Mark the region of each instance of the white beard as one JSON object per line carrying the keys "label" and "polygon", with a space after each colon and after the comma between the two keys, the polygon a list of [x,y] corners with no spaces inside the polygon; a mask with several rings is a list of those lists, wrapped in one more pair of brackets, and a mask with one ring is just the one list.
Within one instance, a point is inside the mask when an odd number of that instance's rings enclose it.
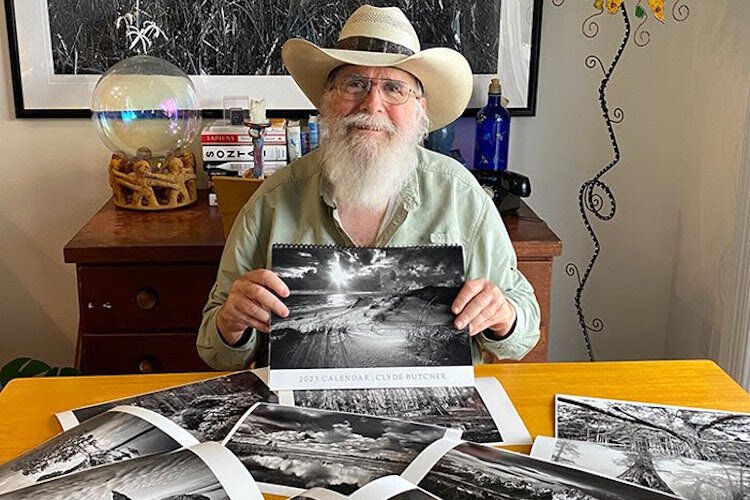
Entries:
{"label": "white beard", "polygon": [[[327,95],[321,104],[321,152],[323,156],[323,174],[333,188],[333,199],[338,207],[374,209],[381,209],[398,196],[402,187],[417,168],[417,147],[423,140],[428,130],[426,113],[419,103],[403,104],[419,106],[411,123],[399,130],[387,117],[362,113],[339,117],[329,112]],[[386,131],[385,136],[370,136],[351,133],[357,127],[377,128]]]}

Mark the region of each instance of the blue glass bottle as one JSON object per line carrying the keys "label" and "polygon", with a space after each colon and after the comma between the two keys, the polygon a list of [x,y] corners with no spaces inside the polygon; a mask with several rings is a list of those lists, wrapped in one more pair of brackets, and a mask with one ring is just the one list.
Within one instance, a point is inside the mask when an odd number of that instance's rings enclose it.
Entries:
{"label": "blue glass bottle", "polygon": [[478,112],[476,120],[476,136],[474,168],[480,170],[507,171],[510,127],[510,116],[506,108],[502,107],[501,85],[497,78],[491,80],[489,88],[488,101],[487,105]]}

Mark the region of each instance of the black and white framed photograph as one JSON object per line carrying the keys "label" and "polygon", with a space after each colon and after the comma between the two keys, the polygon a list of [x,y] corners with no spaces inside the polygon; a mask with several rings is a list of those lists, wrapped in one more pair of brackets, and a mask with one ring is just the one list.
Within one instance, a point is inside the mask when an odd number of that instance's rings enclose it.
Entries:
{"label": "black and white framed photograph", "polygon": [[242,371],[227,375],[153,392],[62,412],[56,415],[63,429],[68,429],[94,416],[118,405],[131,405],[148,409],[168,418],[177,425],[185,429],[202,442],[212,440],[219,441],[223,439],[242,415],[254,404],[260,401],[276,402],[277,398],[261,378],[251,371]]}
{"label": "black and white framed photograph", "polygon": [[474,386],[456,387],[420,387],[398,388],[347,389],[281,391],[278,396],[280,404],[285,404],[344,412],[359,413],[431,424],[443,427],[461,429],[464,440],[493,445],[527,445],[532,443],[529,433],[507,394],[500,383],[493,377],[477,378]]}
{"label": "black and white framed photograph", "polygon": [[672,498],[676,497],[577,469],[498,449],[473,443],[465,442],[454,447],[440,457],[418,483],[419,487],[439,497],[454,500],[509,500],[521,498],[528,500],[542,499],[577,500],[644,500]]}
{"label": "black and white framed photograph", "polygon": [[314,487],[326,488],[347,495],[378,477],[401,474],[411,461],[430,444],[449,434],[461,435],[440,427],[378,417],[262,403],[257,403],[238,424],[224,442],[225,446],[236,455],[255,479],[264,493],[292,496]]}
{"label": "black and white framed photograph", "polygon": [[645,449],[634,449],[591,442],[545,437],[536,437],[531,452],[531,456],[590,471],[655,489],[691,500],[732,500],[750,496],[750,468],[734,464],[692,459],[673,455],[655,454]]}
{"label": "black and white framed photograph", "polygon": [[157,500],[196,499],[227,500],[262,500],[263,496],[252,478],[237,459],[225,448],[216,442],[208,442],[166,454],[153,455],[90,469],[1,495],[2,500],[133,500],[145,498]]}
{"label": "black and white framed photograph", "polygon": [[0,465],[0,494],[91,468],[171,451],[199,443],[194,437],[162,416],[141,408],[122,406],[102,413],[73,428],[61,433],[33,449],[10,461]]}
{"label": "black and white framed photograph", "polygon": [[450,308],[464,281],[462,250],[460,246],[437,246],[385,248],[274,245],[272,249],[272,268],[288,287],[291,295],[283,300],[291,313],[286,318],[274,317],[271,321],[269,383],[272,390],[436,386],[468,386],[474,382],[470,339],[468,327],[460,331],[453,327],[454,316]]}
{"label": "black and white framed photograph", "polygon": [[332,48],[346,19],[359,5],[399,6],[412,22],[424,48],[443,46],[459,51],[467,58],[474,72],[474,91],[466,113],[473,114],[485,104],[489,80],[499,74],[511,114],[535,115],[541,22],[542,0],[366,0],[283,2],[216,0],[209,2],[182,0],[5,0],[6,14],[17,117],[88,117],[91,92],[100,75],[119,61],[142,53],[164,59],[179,67],[192,78],[207,117],[221,117],[224,96],[246,96],[257,99],[265,98],[271,115],[304,115],[315,109],[282,67],[280,52],[286,39],[298,37]]}

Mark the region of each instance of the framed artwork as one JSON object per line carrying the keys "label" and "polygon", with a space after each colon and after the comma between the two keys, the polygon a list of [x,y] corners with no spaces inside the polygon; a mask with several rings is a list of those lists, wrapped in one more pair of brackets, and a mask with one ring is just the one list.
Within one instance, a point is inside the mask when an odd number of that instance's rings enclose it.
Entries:
{"label": "framed artwork", "polygon": [[[88,117],[91,92],[101,74],[118,61],[141,53],[172,61],[193,79],[207,117],[220,117],[224,96],[265,97],[271,116],[304,116],[314,109],[281,65],[280,49],[287,38],[303,37],[321,46],[332,46],[346,18],[366,0],[343,0],[334,3],[315,0],[292,0],[287,2],[215,0],[210,2],[188,0],[5,0],[16,116],[20,118]],[[512,115],[535,115],[542,0],[368,0],[373,5],[399,5],[415,26],[423,48],[440,45],[458,50],[469,60],[474,72],[474,92],[466,114],[472,114],[485,103],[489,80],[499,73]]]}

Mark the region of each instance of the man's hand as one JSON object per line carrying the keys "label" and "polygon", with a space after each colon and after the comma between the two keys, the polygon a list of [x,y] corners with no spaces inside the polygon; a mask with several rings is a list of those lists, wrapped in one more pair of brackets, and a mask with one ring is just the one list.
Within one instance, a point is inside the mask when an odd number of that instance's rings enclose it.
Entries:
{"label": "man's hand", "polygon": [[498,338],[508,334],[516,319],[516,312],[514,308],[501,291],[495,284],[484,278],[466,281],[450,308],[457,317],[454,322],[454,327],[460,330],[469,325],[472,336],[488,328],[494,332]]}
{"label": "man's hand", "polygon": [[285,298],[290,294],[288,287],[274,272],[266,269],[255,269],[243,275],[233,283],[226,302],[219,311],[216,318],[216,324],[219,331],[226,342],[231,345],[236,344],[240,339],[247,328],[252,327],[259,331],[266,333],[270,333],[270,321],[272,312],[281,317],[286,317],[290,312],[277,296]]}

